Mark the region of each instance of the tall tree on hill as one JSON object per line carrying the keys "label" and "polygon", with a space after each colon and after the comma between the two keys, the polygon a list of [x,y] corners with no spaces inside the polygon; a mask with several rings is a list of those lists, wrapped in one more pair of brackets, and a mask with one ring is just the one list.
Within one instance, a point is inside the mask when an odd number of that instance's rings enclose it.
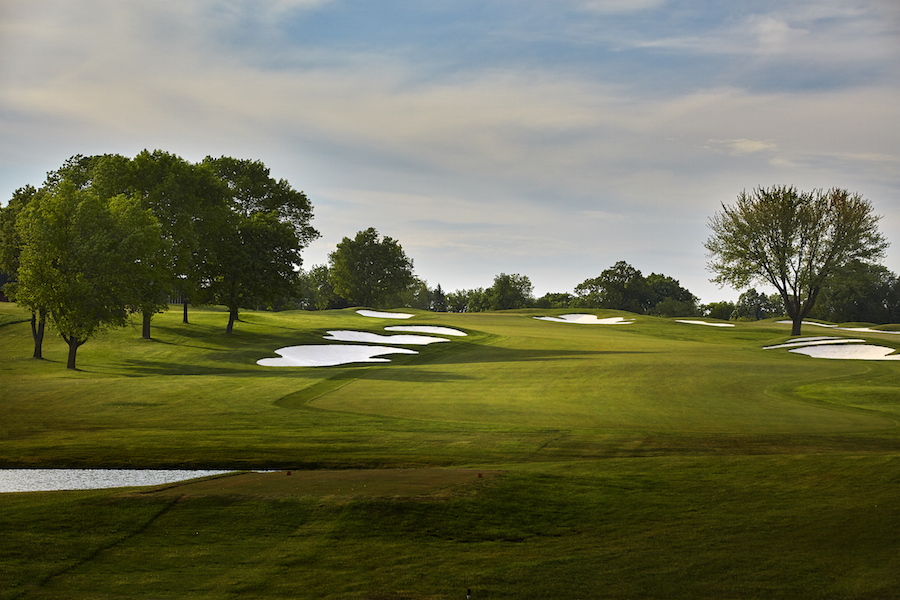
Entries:
{"label": "tall tree on hill", "polygon": [[686,316],[695,316],[699,315],[698,299],[688,290],[680,285],[679,281],[662,274],[652,273],[646,279],[647,284],[652,292],[653,304],[648,312],[665,317]]}
{"label": "tall tree on hill", "polygon": [[[167,254],[159,260],[169,262],[168,279],[160,279],[156,288],[146,290],[148,294],[142,309],[146,328],[149,326],[149,317],[166,306],[163,296],[164,292],[175,291],[182,299],[184,324],[188,322],[188,303],[205,301],[204,285],[214,274],[229,212],[228,202],[230,197],[228,187],[209,166],[192,164],[178,156],[158,150],[151,152],[144,150],[131,161],[130,169],[125,169],[115,160],[102,161],[100,170],[111,175],[111,180],[121,173],[128,179],[127,189],[140,197],[143,207],[151,209],[160,222],[164,236],[168,242]],[[116,191],[115,186],[109,186],[110,191]],[[98,180],[105,182],[99,175]]]}
{"label": "tall tree on hill", "polygon": [[219,158],[207,157],[201,164],[208,167],[227,186],[232,209],[247,218],[257,213],[275,213],[280,221],[289,224],[292,228],[300,246],[304,248],[321,235],[310,223],[313,217],[313,206],[304,192],[295,190],[286,179],[275,180],[270,175],[270,170],[260,161],[237,159],[223,156]]}
{"label": "tall tree on hill", "polygon": [[398,302],[402,292],[415,282],[412,260],[408,258],[397,241],[387,236],[381,237],[373,227],[360,232],[352,239],[345,237],[329,255],[329,270],[334,287],[334,292],[356,305],[377,308],[388,308],[390,304]]}
{"label": "tall tree on hill", "polygon": [[514,274],[510,275],[503,273],[495,276],[493,285],[487,292],[489,300],[489,310],[498,310],[518,309],[527,307],[533,300],[532,295],[533,287],[528,277],[520,274]]}
{"label": "tall tree on hill", "polygon": [[232,334],[235,322],[239,321],[239,308],[255,308],[261,305],[271,306],[280,299],[288,297],[293,293],[300,274],[294,267],[300,264],[300,244],[291,225],[281,222],[274,212],[256,212],[248,217],[235,214],[231,216],[230,230],[218,254],[219,259],[218,274],[210,283],[210,288],[217,302],[229,308],[229,318],[225,333]]}
{"label": "tall tree on hill", "polygon": [[202,282],[209,278],[209,265],[215,263],[211,252],[227,212],[227,191],[225,185],[207,168],[194,165],[175,155],[158,150],[152,152],[145,150],[132,159],[116,154],[89,156],[76,155],[70,158],[58,170],[49,172],[45,186],[52,187],[64,180],[81,189],[90,189],[104,201],[120,194],[139,198],[143,208],[152,210],[161,226],[165,243],[158,248],[155,256],[145,257],[144,266],[153,265],[152,277],[146,280],[137,310],[142,316],[144,338],[150,338],[150,324],[153,315],[167,309],[170,296],[175,292],[184,301],[184,322],[188,323],[187,308],[189,299],[198,299]]}
{"label": "tall tree on hill", "polygon": [[[39,191],[29,185],[16,190],[11,199],[5,207],[0,208],[0,270],[7,274],[11,280],[4,287],[4,291],[12,300],[16,300],[16,292],[18,285],[18,274],[23,241],[17,226],[18,218]],[[31,322],[31,328],[34,345],[33,358],[42,359],[42,344],[44,337],[47,314],[47,308],[36,304],[32,307]]]}
{"label": "tall tree on hill", "polygon": [[810,313],[827,278],[842,266],[853,260],[868,262],[882,257],[888,244],[876,226],[880,217],[874,215],[871,203],[857,194],[836,188],[826,191],[801,192],[791,186],[776,186],[768,189],[760,187],[750,193],[742,192],[733,206],[722,205],[722,210],[710,219],[709,226],[713,233],[705,243],[711,260],[707,267],[716,275],[712,282],[743,288],[756,281],[773,285],[782,297],[785,310],[793,322],[792,335],[800,335],[802,320]]}
{"label": "tall tree on hill", "polygon": [[640,314],[646,312],[653,304],[653,291],[640,271],[623,261],[618,261],[614,266],[603,271],[599,277],[586,280],[577,286],[574,291],[578,297],[577,305],[589,308],[602,308],[623,310]]}
{"label": "tall tree on hill", "polygon": [[310,224],[312,217],[312,205],[304,193],[296,190],[284,179],[276,180],[270,177],[268,168],[261,162],[223,157],[216,159],[208,157],[201,163],[226,186],[230,212],[217,245],[216,275],[211,278],[211,288],[217,300],[229,308],[229,320],[226,331],[231,334],[235,322],[239,320],[239,308],[253,308],[262,304],[273,305],[278,299],[287,297],[296,292],[301,262],[300,251],[320,235]]}
{"label": "tall tree on hill", "polygon": [[129,309],[138,303],[142,281],[149,274],[142,264],[145,256],[152,255],[161,238],[159,225],[149,210],[142,210],[137,200],[120,195],[104,202],[91,189],[82,189],[64,179],[43,193],[35,196],[16,221],[23,242],[18,273],[17,302],[33,310],[46,309],[49,319],[69,346],[67,368],[76,369],[76,350],[89,339],[106,328],[125,324]]}

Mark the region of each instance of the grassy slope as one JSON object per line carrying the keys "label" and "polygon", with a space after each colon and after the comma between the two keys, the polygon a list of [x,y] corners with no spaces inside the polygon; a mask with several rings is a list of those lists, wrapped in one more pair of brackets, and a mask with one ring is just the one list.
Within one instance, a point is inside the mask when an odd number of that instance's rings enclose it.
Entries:
{"label": "grassy slope", "polygon": [[[184,327],[175,311],[156,317],[153,342],[128,329],[89,342],[79,352],[80,373],[65,371],[65,345],[48,335],[44,362],[32,361],[28,323],[0,325],[1,459],[4,466],[467,467],[503,469],[501,477],[435,486],[431,480],[376,495],[309,487],[285,494],[241,476],[217,490],[184,484],[154,493],[76,492],[0,495],[0,598],[163,597],[453,598],[473,587],[477,598],[655,597],[888,597],[900,595],[900,514],[895,501],[900,475],[898,364],[825,361],[759,348],[786,339],[788,326],[760,322],[722,330],[645,317],[628,326],[590,326],[534,321],[535,312],[461,315],[417,314],[414,323],[449,325],[470,331],[469,337],[418,349],[419,356],[394,356],[392,365],[298,369],[260,368],[254,362],[281,346],[319,342],[327,328],[379,330],[398,321],[364,319],[347,310],[325,313],[248,313],[232,337],[224,336],[225,313],[203,309]],[[23,315],[14,307],[0,304],[0,315],[10,322]]]}

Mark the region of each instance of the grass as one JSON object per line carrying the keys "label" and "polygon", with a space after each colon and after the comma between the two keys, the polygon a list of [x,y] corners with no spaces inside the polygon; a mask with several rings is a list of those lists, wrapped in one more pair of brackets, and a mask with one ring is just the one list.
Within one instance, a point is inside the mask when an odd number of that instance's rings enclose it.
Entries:
{"label": "grass", "polygon": [[[227,314],[215,309],[194,310],[187,326],[177,311],[156,316],[150,342],[129,327],[90,341],[79,350],[79,372],[65,370],[66,347],[49,332],[42,361],[33,361],[28,315],[11,305],[0,305],[0,467],[110,467],[276,469],[154,488],[0,495],[0,598],[461,598],[471,588],[474,598],[900,598],[900,511],[895,500],[900,479],[900,372],[897,363],[819,360],[761,347],[789,339],[789,326],[764,320],[724,330],[641,316],[634,325],[592,326],[537,321],[531,317],[567,311],[437,314],[417,312],[411,323],[452,326],[468,332],[466,337],[421,348],[416,356],[392,355],[392,364],[301,369],[262,368],[254,363],[282,346],[321,342],[326,329],[380,330],[398,321],[362,318],[352,311],[245,313],[232,336],[224,335]],[[867,334],[868,339],[896,347],[895,335]]]}

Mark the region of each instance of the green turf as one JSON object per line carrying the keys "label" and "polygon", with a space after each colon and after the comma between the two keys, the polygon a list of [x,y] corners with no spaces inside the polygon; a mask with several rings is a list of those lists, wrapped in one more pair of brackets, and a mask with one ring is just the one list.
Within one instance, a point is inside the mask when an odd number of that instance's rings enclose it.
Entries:
{"label": "green turf", "polygon": [[[142,340],[138,326],[115,331],[90,341],[78,351],[79,372],[65,370],[66,347],[49,329],[42,361],[34,361],[28,313],[0,303],[0,467],[187,467],[292,469],[293,476],[249,474],[152,490],[0,494],[0,598],[461,598],[471,588],[475,598],[884,598],[900,596],[900,431],[900,364],[889,362],[827,361],[761,347],[789,340],[790,326],[767,321],[716,329],[639,315],[633,325],[583,325],[537,321],[533,317],[567,310],[442,315],[418,311],[411,321],[362,318],[353,311],[244,313],[232,336],[224,335],[227,313],[216,309],[194,309],[188,326],[176,310],[154,317],[153,340]],[[469,336],[418,348],[415,356],[391,355],[392,363],[310,369],[261,367],[254,363],[284,346],[320,342],[329,328],[374,331],[398,324],[441,325],[463,329]],[[886,334],[865,334],[871,342],[900,348],[900,338]],[[807,327],[803,335],[859,335]]]}

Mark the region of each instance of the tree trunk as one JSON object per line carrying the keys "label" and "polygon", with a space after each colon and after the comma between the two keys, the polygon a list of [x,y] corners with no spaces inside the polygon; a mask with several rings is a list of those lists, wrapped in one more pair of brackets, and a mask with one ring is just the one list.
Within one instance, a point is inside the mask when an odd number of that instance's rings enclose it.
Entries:
{"label": "tree trunk", "polygon": [[77,349],[87,340],[79,340],[73,337],[64,338],[68,344],[69,348],[67,365],[67,369],[76,370],[76,357]]}
{"label": "tree trunk", "polygon": [[188,318],[188,301],[186,297],[183,297],[182,303],[183,305],[183,324],[187,324],[189,323]]}
{"label": "tree trunk", "polygon": [[142,339],[151,339],[151,324],[152,312],[148,310],[142,310]]}
{"label": "tree trunk", "polygon": [[231,334],[233,330],[233,326],[235,321],[239,320],[238,315],[238,308],[234,308],[229,310],[229,319],[226,331],[226,334]]}
{"label": "tree trunk", "polygon": [[801,328],[803,317],[798,314],[792,319],[792,331],[791,336],[801,336]]}
{"label": "tree trunk", "polygon": [[40,311],[40,315],[32,311],[31,326],[34,343],[34,351],[33,358],[38,359],[42,359],[42,344],[46,321],[46,311]]}

